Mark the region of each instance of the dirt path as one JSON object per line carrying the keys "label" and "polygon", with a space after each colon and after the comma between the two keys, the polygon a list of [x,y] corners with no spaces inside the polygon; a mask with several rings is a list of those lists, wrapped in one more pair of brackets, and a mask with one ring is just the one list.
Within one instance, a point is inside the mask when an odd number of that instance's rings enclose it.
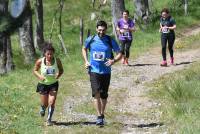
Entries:
{"label": "dirt path", "polygon": [[[167,125],[160,121],[160,117],[161,113],[153,110],[161,104],[147,97],[147,94],[150,89],[144,85],[158,78],[163,75],[168,73],[172,73],[178,70],[185,69],[190,66],[190,64],[196,61],[200,61],[200,55],[199,50],[177,51],[175,49],[175,65],[171,65],[167,67],[160,67],[161,55],[160,48],[155,48],[148,52],[147,52],[136,59],[130,61],[131,66],[124,66],[120,64],[113,66],[112,76],[110,88],[110,95],[108,105],[109,108],[116,111],[122,114],[118,114],[112,121],[106,121],[109,123],[113,121],[123,124],[123,129],[118,133],[127,134],[167,134]],[[82,120],[86,120],[89,122],[93,122],[96,118],[95,114],[91,115],[84,113],[80,113],[74,112],[74,107],[79,106],[83,104],[91,102],[90,88],[90,84],[89,81],[79,81],[74,84],[84,91],[81,97],[68,97],[65,102],[63,108],[64,109],[60,119],[59,118],[58,122],[78,122]],[[197,27],[185,30],[181,36],[181,37],[194,35],[200,32],[200,26]],[[59,125],[59,127],[71,127],[65,124],[66,125]]]}

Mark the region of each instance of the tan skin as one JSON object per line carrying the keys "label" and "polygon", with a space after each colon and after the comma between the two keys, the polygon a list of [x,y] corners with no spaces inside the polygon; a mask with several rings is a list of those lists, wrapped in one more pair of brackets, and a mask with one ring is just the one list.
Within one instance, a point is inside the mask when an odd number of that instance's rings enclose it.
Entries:
{"label": "tan skin", "polygon": [[[45,95],[40,94],[42,95],[40,95],[41,103],[43,105],[46,107],[50,106],[54,107],[55,105],[56,98],[57,94],[57,91],[50,91],[49,94]],[[42,59],[38,59],[35,64],[33,72],[38,79],[40,80],[44,80],[45,78],[44,76],[39,73],[39,71],[41,67]],[[52,64],[54,52],[52,51],[47,50],[44,55],[46,60],[46,64],[47,66],[51,66]],[[56,77],[57,80],[63,73],[63,67],[61,62],[59,58],[56,58],[58,68],[58,72],[55,77]]]}
{"label": "tan skin", "polygon": [[[97,112],[98,117],[99,116],[104,115],[105,109],[107,103],[107,99],[104,99],[100,98],[100,94],[98,91],[95,95],[94,100],[94,105]],[[121,53],[117,53],[114,59],[108,59],[106,63],[104,64],[107,66],[111,66],[117,61],[121,59],[122,55]],[[82,53],[85,63],[85,68],[87,68],[91,65],[90,64],[88,60],[88,52],[87,48],[83,47],[82,49]],[[99,36],[99,37],[103,37],[106,33],[106,28],[102,26],[98,26],[96,30]]]}

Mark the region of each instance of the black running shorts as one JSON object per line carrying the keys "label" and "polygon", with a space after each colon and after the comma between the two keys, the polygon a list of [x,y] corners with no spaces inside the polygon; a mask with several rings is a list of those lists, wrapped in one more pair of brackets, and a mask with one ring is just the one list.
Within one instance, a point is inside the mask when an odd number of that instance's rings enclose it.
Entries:
{"label": "black running shorts", "polygon": [[54,83],[49,85],[47,85],[40,83],[38,83],[37,87],[36,92],[38,92],[43,95],[49,94],[50,91],[58,91],[59,84],[58,83],[59,82]]}
{"label": "black running shorts", "polygon": [[98,91],[100,93],[100,97],[103,99],[107,99],[108,95],[108,90],[110,83],[111,74],[101,74],[90,72],[90,79],[92,91],[92,97],[95,97],[95,95]]}

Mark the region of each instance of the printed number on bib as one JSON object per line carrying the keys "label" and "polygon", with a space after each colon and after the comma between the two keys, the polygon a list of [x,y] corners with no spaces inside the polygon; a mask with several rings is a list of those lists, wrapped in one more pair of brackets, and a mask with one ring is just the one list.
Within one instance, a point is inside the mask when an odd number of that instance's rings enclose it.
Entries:
{"label": "printed number on bib", "polygon": [[98,61],[104,61],[105,57],[105,52],[94,52],[93,55],[93,60]]}
{"label": "printed number on bib", "polygon": [[169,28],[165,28],[165,26],[162,30],[163,33],[169,33]]}
{"label": "printed number on bib", "polygon": [[49,68],[46,69],[46,74],[49,75],[55,75],[55,69]]}
{"label": "printed number on bib", "polygon": [[122,37],[129,37],[129,32],[124,32],[122,35]]}

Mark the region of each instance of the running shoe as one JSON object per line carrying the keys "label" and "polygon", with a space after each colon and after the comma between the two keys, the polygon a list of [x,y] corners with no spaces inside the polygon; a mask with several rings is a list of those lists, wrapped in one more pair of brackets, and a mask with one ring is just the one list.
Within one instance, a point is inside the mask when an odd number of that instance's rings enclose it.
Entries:
{"label": "running shoe", "polygon": [[100,126],[104,125],[104,118],[103,120],[102,116],[98,116],[96,121],[96,125]]}
{"label": "running shoe", "polygon": [[50,120],[47,120],[46,125],[48,126],[52,126],[53,124],[54,123]]}
{"label": "running shoe", "polygon": [[44,117],[45,115],[45,107],[43,106],[41,106],[40,110],[39,114],[40,112],[41,117]]}
{"label": "running shoe", "polygon": [[167,67],[167,62],[166,61],[162,61],[162,64],[161,62],[160,66]]}
{"label": "running shoe", "polygon": [[129,65],[128,58],[126,58],[125,61],[125,65]]}

